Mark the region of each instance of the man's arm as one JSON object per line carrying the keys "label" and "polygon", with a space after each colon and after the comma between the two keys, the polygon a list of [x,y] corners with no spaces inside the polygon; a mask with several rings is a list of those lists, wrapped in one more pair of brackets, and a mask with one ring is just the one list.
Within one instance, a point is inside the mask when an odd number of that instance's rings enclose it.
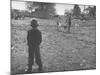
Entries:
{"label": "man's arm", "polygon": [[42,33],[40,31],[40,44],[42,41]]}

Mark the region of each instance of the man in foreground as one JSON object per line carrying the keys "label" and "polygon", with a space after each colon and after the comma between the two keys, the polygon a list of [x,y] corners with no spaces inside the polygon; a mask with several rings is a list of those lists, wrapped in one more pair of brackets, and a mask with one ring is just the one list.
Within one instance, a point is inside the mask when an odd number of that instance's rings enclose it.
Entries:
{"label": "man in foreground", "polygon": [[42,63],[40,53],[40,48],[39,47],[42,41],[42,37],[41,32],[37,29],[38,25],[37,21],[36,20],[32,20],[31,23],[31,25],[32,29],[28,31],[27,40],[28,44],[27,42],[29,48],[28,53],[29,51],[28,64],[28,68],[27,72],[32,72],[32,66],[34,63],[34,58],[36,60],[36,64],[39,66],[38,71],[41,71],[42,69]]}

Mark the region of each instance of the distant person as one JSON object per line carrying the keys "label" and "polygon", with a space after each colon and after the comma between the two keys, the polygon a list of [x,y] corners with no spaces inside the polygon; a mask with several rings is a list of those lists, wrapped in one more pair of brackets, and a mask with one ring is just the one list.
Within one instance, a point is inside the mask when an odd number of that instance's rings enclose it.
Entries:
{"label": "distant person", "polygon": [[68,18],[67,16],[68,20],[67,18],[68,27],[68,31],[70,34],[71,22],[71,14],[68,14]]}
{"label": "distant person", "polygon": [[40,52],[40,48],[39,48],[42,41],[42,37],[41,32],[37,29],[38,25],[37,21],[36,20],[32,20],[31,23],[31,25],[32,29],[28,31],[27,39],[28,43],[27,43],[29,48],[28,53],[29,51],[28,64],[28,68],[27,72],[32,72],[32,66],[34,63],[34,58],[36,60],[36,64],[39,66],[38,71],[42,71],[42,64]]}
{"label": "distant person", "polygon": [[59,27],[61,27],[61,19],[58,15],[57,20],[57,31],[59,31]]}

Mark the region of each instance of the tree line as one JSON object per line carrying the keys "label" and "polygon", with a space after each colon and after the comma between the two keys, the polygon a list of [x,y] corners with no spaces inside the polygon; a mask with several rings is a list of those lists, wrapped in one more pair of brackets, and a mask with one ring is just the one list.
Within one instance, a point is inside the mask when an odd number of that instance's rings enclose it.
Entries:
{"label": "tree line", "polygon": [[[12,12],[11,16],[13,17],[11,18],[18,16],[20,16],[23,17],[20,15],[32,17],[45,18],[50,18],[58,14],[56,14],[55,3],[51,3],[37,2],[26,2],[26,7],[27,11],[22,12],[18,10],[12,9],[11,13]],[[83,18],[88,15],[90,17],[91,17],[95,18],[96,16],[96,6],[91,6],[93,7],[89,6],[83,10],[89,12],[87,13],[82,13],[81,11],[81,7],[80,9],[79,5],[75,4],[73,9],[72,9],[70,13],[72,14],[72,16],[76,17],[74,18],[78,18],[82,17]],[[69,12],[65,11],[65,15]],[[15,15],[17,16],[14,16]]]}

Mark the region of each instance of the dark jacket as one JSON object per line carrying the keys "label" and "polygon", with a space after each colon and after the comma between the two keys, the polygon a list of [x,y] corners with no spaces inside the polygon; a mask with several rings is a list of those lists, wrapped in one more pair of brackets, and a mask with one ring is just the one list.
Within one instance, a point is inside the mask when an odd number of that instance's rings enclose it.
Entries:
{"label": "dark jacket", "polygon": [[30,46],[34,46],[35,47],[39,46],[42,41],[42,39],[41,32],[37,29],[32,29],[28,31],[27,39],[28,41],[28,45]]}

